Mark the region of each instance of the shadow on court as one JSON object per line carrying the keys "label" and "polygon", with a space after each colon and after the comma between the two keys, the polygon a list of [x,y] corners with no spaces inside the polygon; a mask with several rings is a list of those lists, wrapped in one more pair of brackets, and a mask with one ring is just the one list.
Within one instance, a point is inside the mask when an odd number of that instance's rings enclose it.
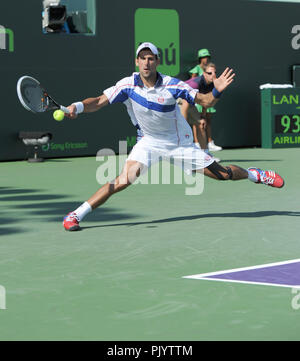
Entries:
{"label": "shadow on court", "polygon": [[[40,192],[43,190],[31,189],[15,189],[7,187],[0,187],[0,196],[5,196],[9,195],[22,194],[35,193]],[[3,200],[3,198],[0,199]]]}
{"label": "shadow on court", "polygon": [[[65,196],[56,194],[40,194],[45,190],[35,189],[22,188],[4,187],[0,187],[0,202],[8,202],[5,206],[8,211],[13,209],[14,210],[20,207],[31,207],[39,204],[43,207],[44,201],[53,200],[58,199],[65,198]],[[24,212],[24,217],[13,212],[6,212],[4,216],[0,215],[0,236],[2,236],[27,232],[27,230],[20,227],[19,224],[26,222],[26,218],[30,212]],[[18,205],[17,202],[27,202],[22,205]]]}
{"label": "shadow on court", "polygon": [[15,202],[24,201],[44,201],[53,199],[57,199],[66,198],[66,197],[62,195],[52,194],[40,194],[36,195],[19,195],[0,197],[1,201],[11,201]]}
{"label": "shadow on court", "polygon": [[2,214],[0,214],[0,226],[4,225],[8,225],[12,224],[17,223],[19,222],[17,218],[9,218],[5,216],[6,217],[2,217]]}
{"label": "shadow on court", "polygon": [[[16,189],[8,187],[0,187],[0,201],[8,201],[7,209],[11,209],[24,210],[24,215],[36,218],[37,221],[56,222],[61,222],[65,215],[79,206],[81,202],[77,201],[70,202],[61,200],[67,196],[56,194],[35,194],[39,192],[45,192],[45,190],[27,189]],[[104,207],[95,210],[89,215],[88,220],[90,222],[99,222],[124,221],[140,217],[142,215],[124,213],[118,209]],[[19,228],[2,228],[1,226],[5,226],[9,224],[21,223],[24,222],[25,218],[10,217],[0,217],[0,236],[1,235],[16,233],[20,233],[23,231]],[[22,202],[22,204],[17,203]]]}
{"label": "shadow on court", "polygon": [[12,218],[14,217],[8,218],[7,216],[3,217],[2,218],[2,214],[0,214],[0,236],[8,235],[13,234],[26,232],[27,231],[17,226],[16,224],[21,222],[22,221],[17,218]]}
{"label": "shadow on court", "polygon": [[182,221],[189,221],[201,219],[212,218],[257,218],[275,216],[300,216],[300,212],[284,211],[260,211],[256,212],[247,212],[225,213],[216,213],[186,216],[168,218],[150,221],[144,222],[133,222],[113,224],[107,224],[95,226],[80,227],[83,229],[102,227],[128,226],[148,225],[152,225],[166,223]]}
{"label": "shadow on court", "polygon": [[[38,216],[43,216],[47,217],[47,222],[54,222],[61,221],[66,214],[75,209],[80,205],[79,201],[75,202],[57,202],[39,203],[33,204],[35,203],[21,205],[17,205],[16,208],[21,209],[26,209],[26,213],[31,215]],[[141,217],[141,215],[130,213],[132,214],[124,213],[120,212],[120,209],[118,209],[103,207],[95,210],[89,214],[87,220],[90,222],[107,222],[119,220],[127,220],[135,218]]]}
{"label": "shadow on court", "polygon": [[2,227],[4,228],[0,227],[0,236],[9,235],[13,234],[22,233],[26,232],[26,230],[19,228],[18,229],[16,228]]}

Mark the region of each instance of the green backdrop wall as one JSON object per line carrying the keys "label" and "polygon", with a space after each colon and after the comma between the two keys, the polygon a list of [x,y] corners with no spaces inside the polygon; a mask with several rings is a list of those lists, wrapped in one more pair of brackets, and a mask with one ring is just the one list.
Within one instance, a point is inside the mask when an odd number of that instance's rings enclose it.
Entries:
{"label": "green backdrop wall", "polygon": [[[19,131],[48,131],[54,134],[50,144],[41,151],[43,157],[58,157],[92,155],[102,148],[110,148],[117,152],[119,140],[130,139],[136,134],[124,106],[120,104],[109,106],[94,114],[82,115],[75,120],[54,121],[51,114],[33,114],[23,109],[16,96],[16,84],[19,77],[26,74],[36,77],[59,102],[66,105],[84,98],[99,95],[108,87],[134,71],[135,27],[135,14],[138,9],[149,8],[149,2],[144,0],[114,1],[96,0],[96,36],[75,34],[43,34],[41,27],[42,1],[29,2],[12,0],[8,2],[0,2],[0,24],[14,33],[14,49],[7,48],[0,50],[0,97],[1,107],[0,160],[10,160],[25,159],[26,148],[18,138]],[[164,27],[153,20],[147,26],[157,27],[170,34],[169,63],[180,61],[178,78],[187,79],[187,70],[196,64],[196,53],[199,48],[209,48],[219,71],[228,66],[233,67],[236,73],[236,80],[217,105],[217,112],[213,120],[213,130],[215,142],[225,147],[261,146],[260,123],[260,96],[259,85],[266,83],[291,83],[291,65],[300,63],[299,50],[292,47],[292,39],[296,36],[291,30],[299,21],[300,3],[259,2],[253,1],[200,1],[189,4],[175,0],[152,0],[151,9],[172,9],[178,13],[179,44],[172,43],[173,25],[166,23]],[[179,57],[170,57],[177,51],[181,53]]]}

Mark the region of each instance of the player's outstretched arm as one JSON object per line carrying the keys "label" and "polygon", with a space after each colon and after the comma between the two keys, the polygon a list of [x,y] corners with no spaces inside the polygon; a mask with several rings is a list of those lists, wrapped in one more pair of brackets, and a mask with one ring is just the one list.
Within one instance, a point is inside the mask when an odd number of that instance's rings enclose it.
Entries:
{"label": "player's outstretched arm", "polygon": [[95,112],[102,108],[103,107],[109,104],[108,98],[104,94],[100,96],[93,98],[88,98],[78,103],[74,103],[67,107],[70,111],[70,113],[65,115],[73,119],[77,117],[79,113],[85,112],[86,113]]}
{"label": "player's outstretched arm", "polygon": [[216,77],[213,79],[214,87],[213,91],[209,93],[205,94],[199,93],[198,92],[195,98],[195,102],[203,106],[204,107],[210,107],[214,106],[217,102],[223,91],[233,82],[235,75],[233,72],[233,70],[227,67],[221,75],[217,79]]}

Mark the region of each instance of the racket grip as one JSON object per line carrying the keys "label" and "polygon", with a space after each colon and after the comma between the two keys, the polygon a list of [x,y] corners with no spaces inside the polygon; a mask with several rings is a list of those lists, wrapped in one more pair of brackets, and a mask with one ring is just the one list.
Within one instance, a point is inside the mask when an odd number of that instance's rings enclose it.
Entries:
{"label": "racket grip", "polygon": [[69,114],[70,113],[69,109],[63,106],[60,106],[60,108],[64,113]]}

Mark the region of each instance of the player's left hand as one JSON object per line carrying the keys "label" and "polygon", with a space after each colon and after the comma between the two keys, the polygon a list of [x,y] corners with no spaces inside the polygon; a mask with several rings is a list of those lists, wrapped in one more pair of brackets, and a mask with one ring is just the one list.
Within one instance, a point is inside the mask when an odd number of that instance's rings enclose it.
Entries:
{"label": "player's left hand", "polygon": [[214,77],[213,79],[214,87],[215,87],[217,91],[221,92],[225,90],[233,81],[235,76],[235,73],[233,73],[233,69],[231,69],[227,67],[224,71],[218,78]]}

